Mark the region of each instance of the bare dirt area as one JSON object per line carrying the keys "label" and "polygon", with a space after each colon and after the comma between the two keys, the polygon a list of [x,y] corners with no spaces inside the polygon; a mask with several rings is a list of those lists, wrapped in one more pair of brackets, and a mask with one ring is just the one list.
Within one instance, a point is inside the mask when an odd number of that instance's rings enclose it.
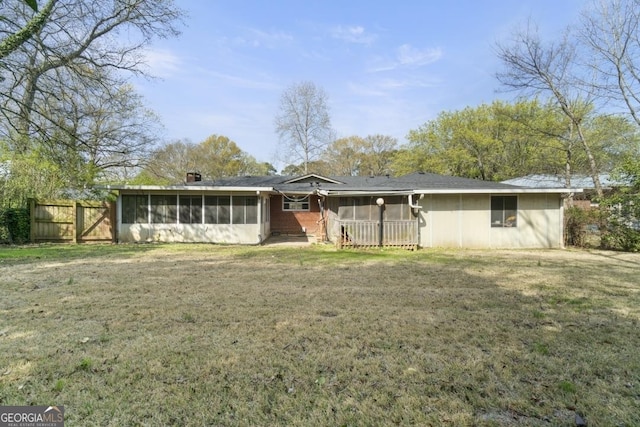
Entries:
{"label": "bare dirt area", "polygon": [[576,414],[594,425],[640,425],[640,335],[640,255],[597,251],[558,250],[538,251],[423,250],[419,251],[339,251],[323,245],[299,246],[228,247],[204,245],[141,245],[67,250],[49,246],[22,256],[0,251],[0,405],[64,405],[69,422],[77,425],[451,425],[522,426],[575,425]]}

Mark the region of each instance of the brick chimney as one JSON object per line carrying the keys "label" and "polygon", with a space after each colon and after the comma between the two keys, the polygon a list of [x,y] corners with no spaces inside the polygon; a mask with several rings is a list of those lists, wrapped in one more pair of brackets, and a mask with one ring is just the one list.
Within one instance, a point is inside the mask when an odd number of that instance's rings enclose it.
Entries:
{"label": "brick chimney", "polygon": [[189,183],[195,182],[199,182],[202,180],[201,175],[200,173],[194,172],[188,172],[186,176],[186,182]]}

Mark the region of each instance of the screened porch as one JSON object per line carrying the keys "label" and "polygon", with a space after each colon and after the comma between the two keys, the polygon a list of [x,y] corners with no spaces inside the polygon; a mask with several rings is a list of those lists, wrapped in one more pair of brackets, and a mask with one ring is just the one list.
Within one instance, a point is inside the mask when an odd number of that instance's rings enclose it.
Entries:
{"label": "screened porch", "polygon": [[339,248],[352,247],[366,248],[371,247],[398,247],[410,249],[416,249],[419,241],[417,216],[413,213],[406,196],[382,196],[362,196],[340,197],[338,203],[336,220],[333,228],[335,241]]}

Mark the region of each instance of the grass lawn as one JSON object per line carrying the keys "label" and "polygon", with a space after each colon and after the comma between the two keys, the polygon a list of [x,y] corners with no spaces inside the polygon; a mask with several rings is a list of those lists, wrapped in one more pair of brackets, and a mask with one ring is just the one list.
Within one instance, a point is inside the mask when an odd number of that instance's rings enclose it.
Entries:
{"label": "grass lawn", "polygon": [[323,426],[428,425],[477,426],[574,426],[576,412],[592,426],[640,426],[640,254],[572,251],[338,251],[331,247],[229,247],[210,245],[47,245],[38,247],[0,248],[0,405],[64,405],[67,426],[205,426]]}

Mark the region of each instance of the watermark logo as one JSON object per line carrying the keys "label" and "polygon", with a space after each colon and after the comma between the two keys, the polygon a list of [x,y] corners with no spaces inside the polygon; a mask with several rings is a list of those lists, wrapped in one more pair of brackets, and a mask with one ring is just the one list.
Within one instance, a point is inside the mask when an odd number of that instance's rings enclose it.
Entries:
{"label": "watermark logo", "polygon": [[0,406],[0,427],[64,427],[64,406]]}

